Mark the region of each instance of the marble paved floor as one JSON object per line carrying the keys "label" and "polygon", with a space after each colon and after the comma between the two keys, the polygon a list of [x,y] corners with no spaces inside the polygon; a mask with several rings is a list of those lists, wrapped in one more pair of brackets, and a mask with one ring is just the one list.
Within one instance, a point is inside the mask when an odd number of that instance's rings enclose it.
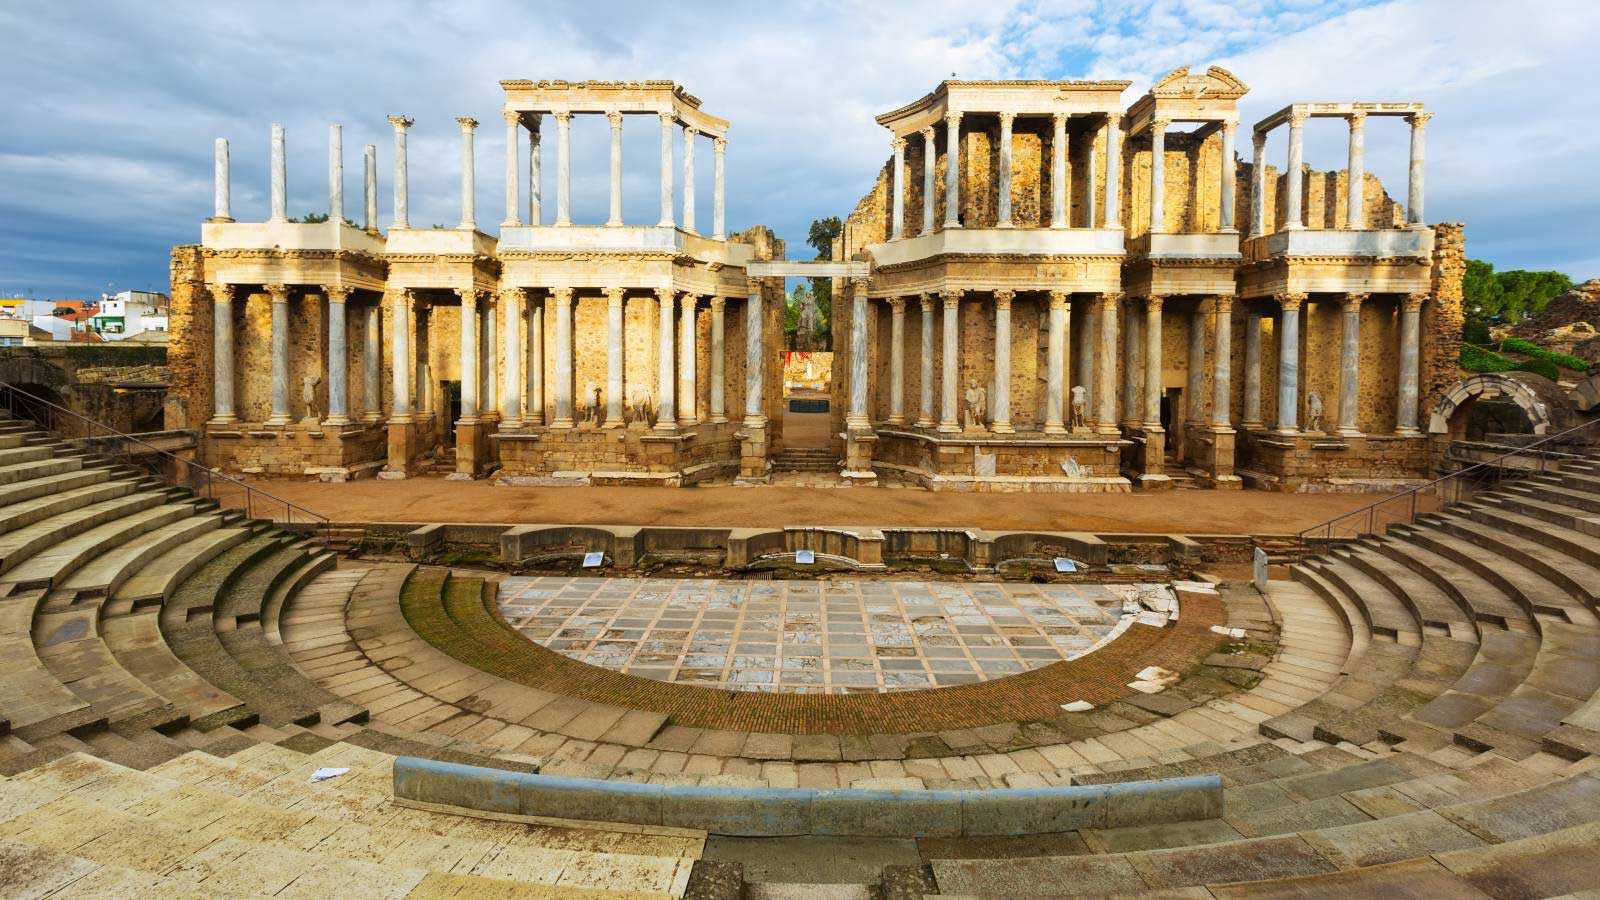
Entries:
{"label": "marble paved floor", "polygon": [[653,679],[738,689],[803,693],[879,692],[968,683],[1001,677],[1082,655],[1128,626],[1123,603],[1143,592],[1168,590],[1158,585],[1054,585],[927,582],[690,580],[626,578],[512,577],[501,582],[498,601],[502,616],[531,640],[585,662]]}

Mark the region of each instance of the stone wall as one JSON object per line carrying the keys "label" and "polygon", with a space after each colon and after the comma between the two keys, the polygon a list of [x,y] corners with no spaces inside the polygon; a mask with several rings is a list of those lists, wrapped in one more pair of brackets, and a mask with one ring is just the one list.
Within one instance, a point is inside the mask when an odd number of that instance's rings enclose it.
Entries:
{"label": "stone wall", "polygon": [[213,310],[211,296],[204,286],[204,261],[198,245],[180,245],[173,248],[171,255],[170,309],[167,357],[170,372],[169,389],[166,399],[166,428],[199,428],[212,414],[212,356]]}
{"label": "stone wall", "polygon": [[1429,414],[1461,376],[1459,361],[1464,323],[1463,282],[1466,266],[1463,223],[1447,222],[1435,225],[1435,248],[1433,262],[1431,301],[1425,306],[1422,324],[1422,353],[1420,361],[1419,426],[1425,429]]}

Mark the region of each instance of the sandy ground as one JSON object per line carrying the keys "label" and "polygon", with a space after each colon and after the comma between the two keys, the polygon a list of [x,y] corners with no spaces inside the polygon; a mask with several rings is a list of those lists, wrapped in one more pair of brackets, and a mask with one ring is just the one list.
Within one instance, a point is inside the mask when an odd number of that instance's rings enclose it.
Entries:
{"label": "sandy ground", "polygon": [[783,441],[786,446],[824,448],[829,446],[831,436],[829,432],[830,413],[794,413],[786,410],[783,414]]}

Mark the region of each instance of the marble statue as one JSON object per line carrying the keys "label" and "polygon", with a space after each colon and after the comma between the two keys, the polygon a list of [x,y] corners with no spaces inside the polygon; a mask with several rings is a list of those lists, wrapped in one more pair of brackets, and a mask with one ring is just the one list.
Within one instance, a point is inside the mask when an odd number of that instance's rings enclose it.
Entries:
{"label": "marble statue", "polygon": [[1323,401],[1319,393],[1315,391],[1310,391],[1307,398],[1307,430],[1311,432],[1322,432],[1322,428],[1324,413]]}
{"label": "marble statue", "polygon": [[320,411],[317,405],[317,389],[321,381],[320,375],[310,374],[305,376],[303,380],[302,399],[306,410],[305,421],[314,422],[321,420]]}
{"label": "marble statue", "polygon": [[1074,430],[1084,429],[1088,428],[1086,419],[1087,391],[1082,384],[1071,387],[1070,414],[1069,427]]}
{"label": "marble statue", "polygon": [[963,426],[968,430],[982,430],[987,416],[987,392],[973,380],[969,380],[969,386],[964,395],[966,403],[966,418]]}

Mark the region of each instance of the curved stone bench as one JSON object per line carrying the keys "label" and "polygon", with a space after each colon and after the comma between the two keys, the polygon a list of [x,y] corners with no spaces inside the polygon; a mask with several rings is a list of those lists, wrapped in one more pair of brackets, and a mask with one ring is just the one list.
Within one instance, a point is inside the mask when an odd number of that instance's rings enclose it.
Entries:
{"label": "curved stone bench", "polygon": [[969,791],[760,789],[645,784],[517,773],[410,757],[395,759],[393,789],[396,800],[424,806],[484,812],[502,816],[552,816],[652,826],[698,829],[717,834],[751,837],[810,835],[919,838],[1013,836],[1215,819],[1223,814],[1221,777],[1212,775],[1102,785]]}

